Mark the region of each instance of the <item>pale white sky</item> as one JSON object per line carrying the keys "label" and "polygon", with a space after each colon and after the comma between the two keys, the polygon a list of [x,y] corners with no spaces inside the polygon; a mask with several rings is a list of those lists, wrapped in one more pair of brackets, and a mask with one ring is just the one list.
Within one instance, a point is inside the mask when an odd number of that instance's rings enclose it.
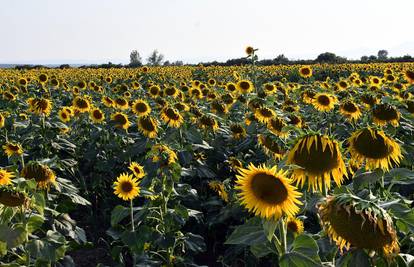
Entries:
{"label": "pale white sky", "polygon": [[358,58],[367,54],[376,54],[379,49],[387,49],[392,57],[407,54],[414,56],[414,39],[413,24],[414,0],[408,0],[262,0],[105,0],[0,0],[0,63],[102,63],[110,61],[114,63],[128,63],[130,50],[137,49],[145,59],[153,49],[158,49],[169,61],[180,60],[192,63],[200,61],[224,60],[244,56],[244,47],[249,45],[259,48],[259,58],[273,58],[282,53],[291,58],[314,58],[319,54],[327,51],[351,58]]}

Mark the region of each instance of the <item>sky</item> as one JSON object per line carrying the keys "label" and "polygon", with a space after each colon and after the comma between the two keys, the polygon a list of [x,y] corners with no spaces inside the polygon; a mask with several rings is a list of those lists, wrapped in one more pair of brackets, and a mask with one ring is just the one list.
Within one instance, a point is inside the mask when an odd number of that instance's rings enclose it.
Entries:
{"label": "sky", "polygon": [[144,59],[156,48],[170,61],[181,60],[187,63],[196,63],[202,61],[223,61],[244,56],[244,48],[249,45],[258,48],[259,59],[274,58],[281,53],[291,59],[313,59],[322,52],[332,52],[355,60],[363,55],[375,55],[379,49],[387,49],[390,56],[414,55],[414,47],[413,16],[414,0],[256,0],[82,0],[0,0],[0,63],[60,64],[67,63],[128,63],[130,51],[136,49]]}

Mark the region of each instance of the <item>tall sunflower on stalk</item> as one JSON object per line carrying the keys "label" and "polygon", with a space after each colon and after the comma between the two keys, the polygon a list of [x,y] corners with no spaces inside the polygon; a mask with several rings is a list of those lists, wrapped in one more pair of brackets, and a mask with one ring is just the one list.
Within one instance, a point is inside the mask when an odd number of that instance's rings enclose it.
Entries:
{"label": "tall sunflower on stalk", "polygon": [[383,131],[368,127],[355,131],[348,140],[349,145],[348,152],[350,153],[352,162],[357,166],[361,166],[364,162],[366,170],[372,170],[378,168],[387,171],[394,165],[398,165],[403,156],[402,155],[400,145],[395,140],[388,136]]}
{"label": "tall sunflower on stalk", "polygon": [[299,199],[302,194],[292,185],[290,180],[286,176],[286,172],[282,170],[278,170],[276,166],[270,168],[264,165],[257,167],[252,164],[250,164],[247,169],[241,168],[238,169],[240,175],[236,175],[237,179],[235,188],[239,191],[238,195],[243,205],[251,212],[260,217],[268,219],[279,219],[282,215],[293,216],[299,212],[299,207],[302,203]]}
{"label": "tall sunflower on stalk", "polygon": [[132,200],[138,196],[140,192],[139,182],[137,178],[135,178],[131,175],[126,173],[123,173],[118,176],[116,181],[114,183],[114,194],[118,196],[120,198],[124,200],[128,201]]}
{"label": "tall sunflower on stalk", "polygon": [[389,258],[395,255],[399,252],[399,248],[396,231],[391,217],[386,211],[374,203],[360,198],[350,194],[341,194],[334,196],[328,196],[322,203],[318,204],[318,207],[321,223],[329,237],[334,241],[342,252],[345,247],[347,251],[352,247],[380,252]]}
{"label": "tall sunflower on stalk", "polygon": [[346,167],[342,158],[339,142],[326,135],[322,135],[317,133],[314,134],[310,133],[298,139],[293,147],[288,153],[287,164],[293,164],[298,167],[293,170],[292,177],[297,185],[304,186],[307,181],[308,189],[324,191],[324,188],[328,190],[331,186],[331,176],[336,184],[340,186],[346,173]]}

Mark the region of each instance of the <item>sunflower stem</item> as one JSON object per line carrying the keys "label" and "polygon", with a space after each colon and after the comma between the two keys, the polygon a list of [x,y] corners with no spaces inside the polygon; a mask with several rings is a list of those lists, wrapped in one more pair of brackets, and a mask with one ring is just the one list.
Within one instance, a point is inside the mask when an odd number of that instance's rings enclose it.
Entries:
{"label": "sunflower stem", "polygon": [[327,197],[327,192],[326,183],[324,182],[322,182],[322,195],[325,197]]}
{"label": "sunflower stem", "polygon": [[280,220],[280,231],[282,246],[282,254],[285,254],[287,250],[287,241],[286,234],[287,234],[285,221],[282,217]]}
{"label": "sunflower stem", "polygon": [[283,255],[283,251],[281,243],[279,239],[276,234],[273,234],[274,242],[273,242],[276,248],[279,255],[280,256],[282,256]]}
{"label": "sunflower stem", "polygon": [[135,232],[134,220],[133,215],[133,201],[131,198],[130,203],[130,210],[131,224],[132,232]]}

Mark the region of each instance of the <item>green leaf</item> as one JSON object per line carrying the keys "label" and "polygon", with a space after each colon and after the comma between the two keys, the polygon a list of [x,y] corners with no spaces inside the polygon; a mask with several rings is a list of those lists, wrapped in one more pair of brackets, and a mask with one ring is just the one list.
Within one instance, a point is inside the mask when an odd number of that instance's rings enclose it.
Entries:
{"label": "green leaf", "polygon": [[292,245],[292,251],[305,255],[311,258],[316,261],[320,262],[320,259],[318,255],[319,248],[316,241],[309,235],[305,234],[303,234],[296,237]]}
{"label": "green leaf", "polygon": [[34,205],[36,210],[42,215],[43,215],[45,206],[45,199],[43,194],[39,192],[37,192],[33,194],[32,198],[32,202]]}
{"label": "green leaf", "polygon": [[30,234],[31,233],[35,231],[41,227],[44,221],[44,217],[40,215],[35,214],[30,217],[27,223],[27,230]]}
{"label": "green leaf", "polygon": [[279,221],[271,220],[264,220],[263,223],[263,228],[266,235],[268,241],[271,241],[273,237],[273,233],[274,234],[277,227]]}
{"label": "green leaf", "polygon": [[238,226],[232,233],[228,239],[226,240],[225,244],[234,244],[232,245],[241,244],[249,245],[256,244],[266,242],[267,240],[263,227],[260,222],[261,221],[254,218],[246,223],[246,224]]}
{"label": "green leaf", "polygon": [[275,253],[275,251],[272,247],[269,242],[264,242],[266,243],[261,243],[255,244],[250,247],[250,250],[255,257],[260,258],[268,255],[271,253]]}
{"label": "green leaf", "polygon": [[363,267],[367,266],[367,267],[371,266],[370,262],[369,261],[369,257],[362,249],[358,249],[354,251],[353,250],[348,266],[354,266]]}
{"label": "green leaf", "polygon": [[130,211],[129,208],[124,207],[120,205],[118,205],[112,210],[111,215],[111,226],[115,226],[116,225],[126,217],[128,216]]}
{"label": "green leaf", "polygon": [[184,243],[188,249],[194,252],[200,253],[206,250],[206,245],[202,236],[191,233],[186,233],[185,235],[185,239]]}
{"label": "green leaf", "polygon": [[397,219],[397,224],[402,232],[410,232],[414,233],[414,210],[410,208],[406,205],[401,203],[396,203],[389,206],[389,210],[398,220]]}
{"label": "green leaf", "polygon": [[19,225],[13,229],[5,225],[0,225],[0,241],[7,243],[7,247],[10,249],[15,247],[21,244],[26,240],[27,234],[23,226]]}
{"label": "green leaf", "polygon": [[279,264],[282,267],[319,267],[323,266],[322,264],[305,255],[295,251],[284,254],[280,259]]}
{"label": "green leaf", "polygon": [[66,249],[64,245],[49,242],[42,240],[32,240],[27,244],[26,249],[30,252],[30,255],[37,259],[44,260],[52,262],[55,262],[60,259],[64,257]]}
{"label": "green leaf", "polygon": [[360,189],[365,186],[369,184],[373,184],[377,182],[381,177],[382,173],[381,171],[376,170],[374,171],[370,171],[359,174],[353,177],[353,186],[354,190],[356,190]]}

